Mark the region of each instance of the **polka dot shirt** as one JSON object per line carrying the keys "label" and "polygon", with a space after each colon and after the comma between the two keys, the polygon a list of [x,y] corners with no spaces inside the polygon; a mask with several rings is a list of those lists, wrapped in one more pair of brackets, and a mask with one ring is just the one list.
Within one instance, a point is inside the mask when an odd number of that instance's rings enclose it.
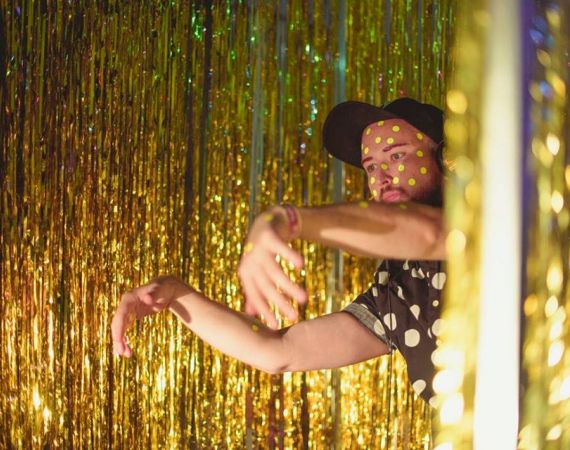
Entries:
{"label": "polka dot shirt", "polygon": [[429,403],[433,397],[432,382],[434,374],[434,365],[432,359],[432,354],[436,348],[436,340],[441,330],[440,308],[442,292],[446,279],[442,261],[419,261],[383,260],[376,271],[373,283],[369,290],[361,294],[349,305],[344,310],[352,315],[389,346],[390,350],[398,349],[406,360],[409,378],[413,388],[418,395]]}

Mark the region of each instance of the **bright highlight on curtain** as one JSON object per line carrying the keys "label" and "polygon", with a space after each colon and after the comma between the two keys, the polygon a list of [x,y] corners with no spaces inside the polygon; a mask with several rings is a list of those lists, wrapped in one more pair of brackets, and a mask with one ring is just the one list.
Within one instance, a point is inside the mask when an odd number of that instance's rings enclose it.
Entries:
{"label": "bright highlight on curtain", "polygon": [[[447,193],[449,226],[448,247],[450,257],[443,340],[436,358],[440,369],[435,380],[439,410],[435,443],[438,450],[469,449],[479,445],[483,448],[515,448],[514,434],[518,397],[523,402],[518,447],[526,449],[567,448],[570,444],[568,413],[570,398],[568,338],[569,214],[565,206],[570,188],[567,150],[570,137],[568,119],[570,104],[567,93],[570,41],[570,5],[563,1],[521,2],[506,11],[502,3],[480,1],[461,5],[457,15],[456,69],[447,95],[448,117],[446,128],[449,150],[455,166]],[[514,234],[522,233],[523,259],[519,263],[516,236],[508,236],[497,244],[512,243],[495,259],[508,258],[490,274],[484,248],[506,224],[519,217],[521,222]],[[521,187],[523,214],[516,212],[517,195],[494,214],[502,221],[496,228],[485,228],[487,200],[481,204],[484,192],[501,189],[495,193],[500,197],[513,188],[513,182]],[[519,318],[513,296],[521,287],[516,281],[516,270],[523,271],[522,371],[520,397],[518,380],[513,371],[517,355],[503,346],[507,339],[515,349]],[[523,133],[513,135],[519,125],[502,128],[496,139],[490,140],[488,131],[496,124],[510,125],[521,101]],[[504,44],[521,38],[522,64],[517,61],[517,50],[494,59]],[[521,137],[527,145],[520,144],[521,168],[516,158],[504,162],[505,153]],[[518,34],[509,20],[498,20],[503,13],[512,18],[513,10],[520,7],[521,30]],[[512,286],[493,299],[491,282],[500,274],[499,282]],[[501,168],[503,180],[480,177],[489,170],[487,164]],[[498,86],[493,96],[493,76],[502,84],[509,75],[512,85]],[[503,105],[496,104],[511,99],[513,108],[509,116]],[[513,86],[522,82],[520,98],[513,98]],[[522,170],[524,182],[513,181],[514,170]],[[487,328],[502,313],[506,322]],[[518,80],[511,77],[513,69],[520,72]],[[498,342],[486,339],[491,331]],[[506,134],[513,139],[500,145]],[[496,390],[498,383],[507,390]],[[495,20],[502,24],[497,30]]]}
{"label": "bright highlight on curtain", "polygon": [[570,142],[570,98],[568,94],[570,62],[570,3],[562,1],[534,2],[529,13],[527,42],[529,49],[530,70],[528,90],[529,95],[527,159],[529,201],[528,206],[528,255],[526,267],[526,288],[524,306],[525,331],[522,361],[526,385],[522,397],[523,413],[521,429],[519,434],[520,448],[527,450],[570,448],[570,319],[569,259],[570,255],[570,213],[568,209],[570,186],[569,146]]}

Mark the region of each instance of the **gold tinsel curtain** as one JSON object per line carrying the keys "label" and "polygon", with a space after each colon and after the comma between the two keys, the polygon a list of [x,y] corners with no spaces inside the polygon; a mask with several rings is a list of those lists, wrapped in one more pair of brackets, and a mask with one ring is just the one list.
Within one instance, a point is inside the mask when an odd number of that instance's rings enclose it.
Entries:
{"label": "gold tinsel curtain", "polygon": [[[136,356],[127,361],[112,357],[109,324],[121,293],[162,273],[176,273],[214,299],[240,309],[244,305],[235,270],[251,218],[268,205],[282,201],[309,205],[366,196],[362,174],[331,162],[322,148],[320,133],[325,114],[337,102],[347,98],[380,103],[407,94],[442,106],[448,66],[447,56],[453,22],[453,0],[331,1],[296,0],[272,2],[234,0],[191,2],[158,1],[122,2],[117,0],[95,1],[0,0],[0,209],[0,387],[0,448],[17,448],[246,448],[270,447],[289,448],[427,448],[431,446],[430,412],[408,387],[404,365],[398,357],[381,359],[342,370],[268,376],[228,359],[201,343],[166,313],[138,324],[131,336]],[[312,244],[301,244],[307,263],[302,280],[311,296],[305,319],[336,310],[367,286],[374,263],[330,252]]]}

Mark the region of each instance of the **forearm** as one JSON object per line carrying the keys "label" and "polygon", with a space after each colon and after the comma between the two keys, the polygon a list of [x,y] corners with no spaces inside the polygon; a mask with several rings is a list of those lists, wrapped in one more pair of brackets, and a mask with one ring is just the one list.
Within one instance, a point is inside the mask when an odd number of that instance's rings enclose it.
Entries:
{"label": "forearm", "polygon": [[224,353],[250,365],[269,373],[315,370],[340,367],[362,361],[387,353],[388,349],[385,344],[371,333],[349,314],[343,312],[331,314],[314,319],[300,322],[290,327],[276,331],[270,329],[250,317],[215,302],[196,292],[192,292],[175,299],[169,309],[189,328],[206,342]]}
{"label": "forearm", "polygon": [[288,364],[288,355],[282,340],[283,331],[270,329],[255,319],[211,300],[196,291],[192,291],[173,300],[169,309],[194,333],[210,345],[224,353],[245,363],[269,373],[280,373]]}
{"label": "forearm", "polygon": [[301,224],[299,238],[316,242],[330,247],[339,248],[356,255],[380,258],[425,259],[445,259],[445,236],[441,209],[417,204],[345,203],[320,207],[298,208]]}

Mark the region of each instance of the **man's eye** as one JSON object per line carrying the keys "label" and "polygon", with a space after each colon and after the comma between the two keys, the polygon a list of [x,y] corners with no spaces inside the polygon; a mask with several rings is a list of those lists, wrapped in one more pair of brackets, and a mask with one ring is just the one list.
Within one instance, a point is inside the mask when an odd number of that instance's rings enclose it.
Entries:
{"label": "man's eye", "polygon": [[396,160],[400,160],[404,155],[404,154],[400,152],[401,153],[395,153],[391,155],[391,160],[396,161]]}
{"label": "man's eye", "polygon": [[376,169],[376,164],[369,164],[371,165],[367,166],[366,171],[369,173],[371,173],[375,171]]}

